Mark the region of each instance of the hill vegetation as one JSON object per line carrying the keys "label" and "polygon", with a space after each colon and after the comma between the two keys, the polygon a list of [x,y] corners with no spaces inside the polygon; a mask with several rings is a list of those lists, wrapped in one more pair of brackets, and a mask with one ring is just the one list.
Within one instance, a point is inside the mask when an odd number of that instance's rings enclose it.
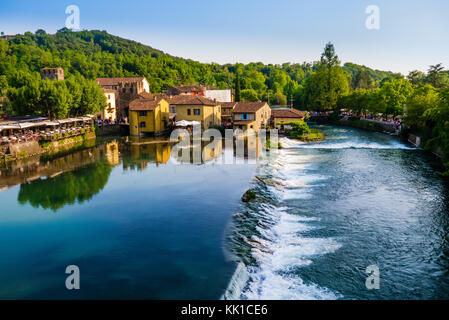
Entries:
{"label": "hill vegetation", "polygon": [[[148,79],[152,93],[159,93],[172,86],[183,84],[194,84],[213,85],[219,88],[234,88],[238,77],[241,101],[269,101],[273,104],[286,105],[292,102],[295,106],[304,108],[310,103],[304,87],[307,78],[319,68],[320,62],[286,63],[279,65],[257,63],[241,64],[241,63],[221,65],[213,63],[202,63],[188,59],[178,58],[137,42],[111,35],[104,31],[87,31],[73,32],[64,28],[53,35],[47,34],[43,29],[32,33],[28,32],[12,40],[0,42],[0,90],[5,91],[7,87],[20,88],[24,83],[24,78],[39,80],[39,70],[43,67],[63,67],[67,79],[71,78],[93,80],[98,77],[115,77],[144,76]],[[343,66],[342,74],[350,84],[357,86],[359,73],[364,70],[371,84],[375,86],[392,74],[348,63]]]}

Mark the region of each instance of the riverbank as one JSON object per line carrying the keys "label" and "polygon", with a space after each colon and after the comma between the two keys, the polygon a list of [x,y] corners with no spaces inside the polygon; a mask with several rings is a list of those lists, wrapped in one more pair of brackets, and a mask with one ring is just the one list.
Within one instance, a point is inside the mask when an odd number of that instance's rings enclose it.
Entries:
{"label": "riverbank", "polygon": [[350,127],[374,132],[379,132],[392,135],[398,135],[394,124],[392,123],[373,120],[367,119],[361,119],[357,117],[331,116],[312,116],[309,120],[316,123]]}
{"label": "riverbank", "polygon": [[20,142],[10,143],[2,146],[2,149],[0,155],[0,160],[3,164],[36,156],[53,156],[56,154],[63,152],[74,151],[85,146],[91,142],[95,143],[96,136],[94,130],[89,130],[91,131],[82,134],[65,138],[61,138],[58,140],[47,140],[49,141],[33,140]]}

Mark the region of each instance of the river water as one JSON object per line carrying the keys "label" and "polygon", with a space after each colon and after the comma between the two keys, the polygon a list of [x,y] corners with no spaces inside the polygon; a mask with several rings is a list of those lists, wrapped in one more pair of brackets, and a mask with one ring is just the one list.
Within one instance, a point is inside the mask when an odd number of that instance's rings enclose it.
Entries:
{"label": "river water", "polygon": [[[283,138],[282,143],[285,148],[273,155],[268,164],[258,169],[259,177],[267,179],[266,184],[259,182],[253,186],[262,196],[260,201],[242,207],[235,216],[229,237],[229,249],[240,263],[226,294],[226,298],[257,299],[449,299],[449,220],[448,183],[441,178],[437,160],[420,150],[414,149],[387,135],[343,128],[321,126],[326,138],[323,142],[307,144]],[[366,284],[368,266],[376,266],[379,270],[379,290],[368,290]]]}
{"label": "river water", "polygon": [[[203,152],[207,158],[202,164],[181,163],[172,157],[170,144],[120,139],[98,140],[96,145],[82,150],[48,159],[34,159],[0,169],[0,299],[33,298],[215,299],[220,297],[233,299],[449,299],[449,230],[448,183],[441,175],[437,159],[390,136],[353,129],[321,126],[327,138],[322,142],[306,144],[282,137],[283,149],[270,151],[267,161],[255,165],[235,160],[235,164],[222,164],[218,159],[235,153],[225,147]],[[80,268],[81,290],[65,289],[65,267],[75,265]],[[367,266],[377,266],[380,273],[380,290],[368,290],[365,285]],[[244,205],[239,198],[250,187],[258,193],[258,200]]]}

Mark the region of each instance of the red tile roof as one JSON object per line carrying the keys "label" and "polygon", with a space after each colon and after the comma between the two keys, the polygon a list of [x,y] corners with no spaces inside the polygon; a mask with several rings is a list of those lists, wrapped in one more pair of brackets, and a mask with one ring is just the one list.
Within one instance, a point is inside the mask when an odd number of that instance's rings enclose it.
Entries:
{"label": "red tile roof", "polygon": [[271,114],[272,118],[304,118],[305,114],[305,113],[296,109],[272,109]]}
{"label": "red tile roof", "polygon": [[146,77],[124,77],[120,78],[97,78],[96,81],[100,86],[112,86],[117,85],[120,83],[130,83],[142,81]]}
{"label": "red tile roof", "polygon": [[129,105],[129,110],[132,111],[148,111],[155,110],[160,103],[160,100],[138,99],[134,99]]}
{"label": "red tile roof", "polygon": [[222,108],[225,109],[232,109],[236,106],[237,102],[223,102],[221,103],[220,103]]}
{"label": "red tile roof", "polygon": [[220,105],[220,103],[216,101],[206,98],[202,96],[190,95],[178,95],[172,97],[168,99],[169,104],[174,105],[198,105],[215,106]]}
{"label": "red tile roof", "polygon": [[104,93],[111,93],[116,94],[117,92],[117,91],[112,89],[102,88]]}
{"label": "red tile roof", "polygon": [[266,102],[238,102],[235,107],[233,111],[235,113],[254,113],[265,106],[268,105]]}
{"label": "red tile roof", "polygon": [[164,99],[167,101],[168,101],[170,97],[168,95],[162,94],[151,94],[144,91],[138,94],[138,98],[142,99],[155,100],[159,100]]}

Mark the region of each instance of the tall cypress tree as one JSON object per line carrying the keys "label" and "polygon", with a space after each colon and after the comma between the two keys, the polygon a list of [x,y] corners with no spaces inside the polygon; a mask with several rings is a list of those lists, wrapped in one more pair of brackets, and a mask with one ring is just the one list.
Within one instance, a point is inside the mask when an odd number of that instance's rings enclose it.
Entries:
{"label": "tall cypress tree", "polygon": [[241,92],[240,79],[239,73],[236,74],[235,85],[235,102],[240,102],[241,97],[240,90]]}

